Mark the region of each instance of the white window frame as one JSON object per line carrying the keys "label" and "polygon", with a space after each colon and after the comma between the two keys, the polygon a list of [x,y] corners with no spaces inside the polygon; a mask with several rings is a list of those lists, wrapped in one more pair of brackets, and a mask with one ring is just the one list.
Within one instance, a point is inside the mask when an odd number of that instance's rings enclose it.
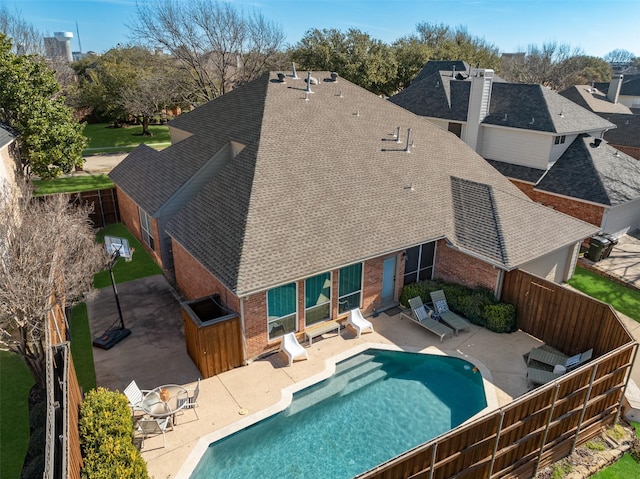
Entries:
{"label": "white window frame", "polygon": [[554,145],[560,145],[565,143],[566,139],[566,135],[558,135],[560,136],[555,136],[554,141]]}
{"label": "white window frame", "polygon": [[[265,292],[267,328],[269,341],[272,341],[281,337],[288,332],[298,332],[298,282],[291,282],[271,289]],[[293,315],[294,327],[292,331],[287,331],[277,325],[274,326],[275,323],[282,321],[282,319],[292,316],[291,313],[284,316],[274,317],[274,319],[270,319],[269,306],[269,293],[274,290],[277,290],[278,288],[290,285],[291,284],[295,284],[295,309]],[[274,327],[279,330],[272,335],[272,331]]]}
{"label": "white window frame", "polygon": [[[359,301],[357,307],[361,309],[363,298],[364,272],[364,262],[360,262],[349,265],[343,267],[338,270],[338,289],[337,293],[338,297],[338,314],[343,314],[349,311],[350,307],[343,311],[340,309],[344,301],[344,299],[357,293],[359,294]],[[361,264],[360,288],[357,290],[341,296],[340,293],[340,274],[343,269],[354,266],[356,264]]]}
{"label": "white window frame", "polygon": [[[325,272],[305,279],[304,286],[304,301],[305,323],[305,327],[320,323],[324,321],[330,320],[332,317],[331,299],[333,294],[333,272]],[[330,275],[329,276],[329,298],[325,302],[311,306],[312,307],[307,307],[306,302],[307,280],[326,274]],[[323,307],[328,304],[329,306],[329,315],[325,318],[310,324],[307,321],[308,315],[308,311],[316,309]]]}
{"label": "white window frame", "polygon": [[146,213],[143,209],[139,207],[139,216],[141,231],[141,237],[144,243],[150,248],[154,251],[155,240],[153,235],[151,226],[152,224],[151,216]]}

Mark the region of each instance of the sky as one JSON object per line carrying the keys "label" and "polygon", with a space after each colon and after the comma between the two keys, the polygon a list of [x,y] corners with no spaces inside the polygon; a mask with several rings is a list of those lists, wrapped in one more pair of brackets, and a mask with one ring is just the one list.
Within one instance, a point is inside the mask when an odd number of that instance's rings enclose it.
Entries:
{"label": "sky", "polygon": [[[503,52],[525,51],[529,45],[539,45],[553,41],[580,49],[587,55],[602,57],[613,50],[624,49],[640,57],[640,0],[355,0],[226,0],[247,11],[255,10],[282,27],[288,44],[295,45],[310,28],[333,28],[343,31],[353,27],[387,43],[415,32],[415,25],[423,22],[465,27],[470,35],[482,38]],[[103,53],[116,45],[134,42],[129,27],[136,19],[136,0],[0,0],[0,4],[15,12],[45,34],[61,31],[73,32],[72,51]],[[163,0],[139,0],[145,8],[153,8],[153,3]],[[190,0],[176,0],[186,3]]]}

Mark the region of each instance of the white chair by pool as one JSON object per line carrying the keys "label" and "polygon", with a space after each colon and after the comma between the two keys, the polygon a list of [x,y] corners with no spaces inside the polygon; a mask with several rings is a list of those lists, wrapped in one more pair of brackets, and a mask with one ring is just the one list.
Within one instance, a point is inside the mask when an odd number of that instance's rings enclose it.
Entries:
{"label": "white chair by pool", "polygon": [[307,359],[309,359],[308,353],[299,343],[296,338],[294,333],[292,332],[284,335],[281,342],[280,351],[285,352],[289,359],[289,366],[292,366],[294,359],[304,356]]}
{"label": "white chair by pool", "polygon": [[356,332],[359,339],[363,331],[369,329],[373,334],[374,330],[372,323],[364,318],[359,308],[354,309],[350,310],[346,325],[351,326]]}

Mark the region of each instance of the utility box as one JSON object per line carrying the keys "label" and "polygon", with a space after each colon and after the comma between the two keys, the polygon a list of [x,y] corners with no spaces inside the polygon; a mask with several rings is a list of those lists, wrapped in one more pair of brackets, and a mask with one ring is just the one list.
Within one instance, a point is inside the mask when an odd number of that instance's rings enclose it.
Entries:
{"label": "utility box", "polygon": [[603,236],[595,236],[590,239],[590,246],[587,255],[588,259],[594,262],[597,262],[603,259],[603,254],[608,246],[610,245],[610,241]]}

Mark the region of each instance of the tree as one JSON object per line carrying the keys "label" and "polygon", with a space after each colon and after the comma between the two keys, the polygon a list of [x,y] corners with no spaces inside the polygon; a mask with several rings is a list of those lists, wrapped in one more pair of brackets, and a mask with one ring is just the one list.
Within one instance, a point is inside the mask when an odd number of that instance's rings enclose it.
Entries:
{"label": "tree", "polygon": [[0,33],[3,33],[12,40],[12,44],[15,48],[14,53],[19,54],[44,54],[43,34],[37,30],[34,26],[23,19],[19,12],[11,12],[5,5],[0,5]]}
{"label": "tree", "polygon": [[281,58],[280,51],[285,38],[282,29],[255,12],[246,14],[231,3],[214,0],[193,0],[187,3],[169,0],[151,5],[137,3],[137,19],[131,27],[133,33],[137,38],[162,47],[180,62],[190,81],[190,94],[196,103],[209,101],[275,67],[274,63]]}
{"label": "tree", "polygon": [[604,60],[610,64],[629,64],[633,63],[636,58],[633,53],[623,49],[616,49],[604,55]]}
{"label": "tree", "polygon": [[63,173],[68,173],[76,166],[81,166],[83,162],[81,154],[86,145],[87,140],[82,134],[82,125],[73,119],[72,111],[64,104],[64,100],[59,94],[60,87],[54,78],[54,74],[37,55],[17,55],[11,52],[11,43],[4,34],[0,34],[0,85],[0,120],[16,130],[19,134],[18,141],[23,170],[26,175],[35,174],[45,179],[54,178]]}
{"label": "tree", "polygon": [[416,36],[412,35],[397,40],[392,46],[397,64],[397,74],[394,89],[396,92],[407,87],[431,57],[433,50]]}
{"label": "tree", "polygon": [[376,94],[392,94],[397,70],[397,66],[392,50],[382,41],[370,38],[368,34],[364,33],[357,29],[349,29],[346,34],[335,29],[324,30],[310,29],[290,52],[290,57],[300,65],[301,69],[334,71],[346,79]]}
{"label": "tree", "polygon": [[35,381],[35,390],[42,390],[46,384],[45,351],[45,330],[47,326],[47,316],[56,304],[68,305],[82,298],[82,294],[91,288],[93,274],[107,264],[104,249],[95,243],[95,235],[88,218],[89,207],[70,204],[67,195],[58,195],[44,199],[33,199],[27,187],[16,191],[5,184],[0,191],[0,346],[20,355],[28,367]]}
{"label": "tree", "polygon": [[[129,46],[111,49],[100,57],[96,57],[91,65],[85,68],[84,74],[80,76],[80,84],[76,102],[77,106],[90,106],[98,116],[118,123],[127,120],[130,116],[141,117],[144,135],[150,135],[149,126],[151,118],[165,108],[181,103],[183,96],[185,79],[182,71],[177,66],[175,60],[167,55],[141,47]],[[83,68],[80,63],[76,68]]]}
{"label": "tree", "polygon": [[559,91],[572,85],[588,83],[594,81],[605,81],[610,79],[611,70],[607,63],[600,59],[584,55],[581,49],[572,47],[567,44],[559,44],[555,42],[547,42],[540,47],[536,45],[529,45],[526,54],[521,56],[505,57],[502,63],[501,74],[507,81],[527,83],[539,83]]}

